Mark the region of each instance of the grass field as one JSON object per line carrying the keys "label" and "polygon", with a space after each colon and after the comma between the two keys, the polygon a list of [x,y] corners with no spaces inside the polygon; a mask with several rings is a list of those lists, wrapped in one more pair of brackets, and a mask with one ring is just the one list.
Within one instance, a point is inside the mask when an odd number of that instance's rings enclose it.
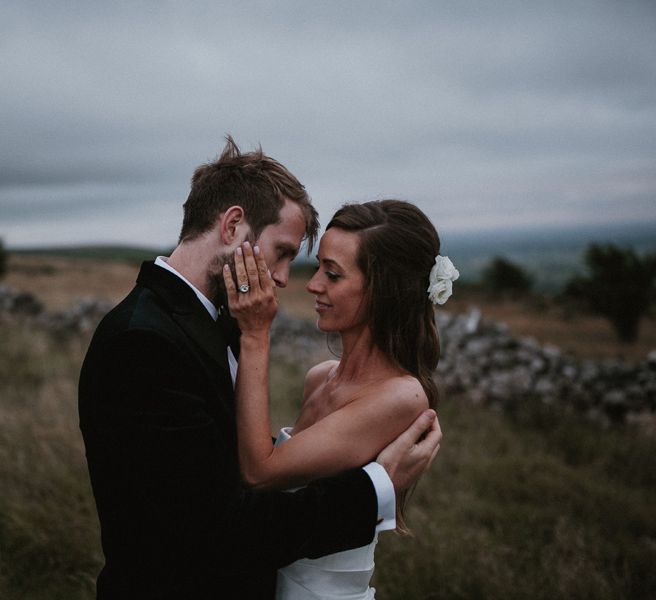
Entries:
{"label": "grass field", "polygon": [[[443,447],[431,472],[420,482],[410,506],[409,521],[414,537],[380,536],[375,583],[380,599],[558,598],[643,599],[656,598],[656,439],[627,426],[607,429],[557,412],[553,407],[528,407],[511,415],[468,404],[462,397],[445,397],[439,411],[445,435]],[[88,481],[76,413],[77,376],[88,338],[60,339],[30,324],[0,323],[0,599],[71,600],[93,598],[93,581],[101,563],[98,527]],[[69,258],[45,261],[30,255],[13,264],[6,283],[36,292],[51,309],[65,306],[75,298],[90,295],[116,300],[132,286],[137,267],[132,263],[100,263]],[[276,359],[272,375],[273,424],[288,424],[294,417],[301,391],[302,367]],[[291,286],[282,297],[290,312],[301,314],[307,308]],[[542,335],[531,327],[530,307],[498,308],[525,320],[526,334]],[[595,353],[597,340],[581,344],[580,353]],[[622,350],[611,341],[610,353]]]}

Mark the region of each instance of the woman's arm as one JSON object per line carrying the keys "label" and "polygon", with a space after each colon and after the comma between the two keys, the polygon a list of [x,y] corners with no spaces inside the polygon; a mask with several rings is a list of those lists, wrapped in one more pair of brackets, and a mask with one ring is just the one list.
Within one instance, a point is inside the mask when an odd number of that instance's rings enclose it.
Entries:
{"label": "woman's arm", "polygon": [[268,403],[264,377],[250,377],[250,369],[255,368],[258,374],[264,372],[264,344],[248,339],[243,341],[240,356],[240,374],[237,379],[237,414],[240,466],[245,481],[254,487],[271,488],[288,488],[302,485],[311,480],[335,474],[341,471],[360,466],[374,459],[379,452],[406,429],[427,406],[426,396],[418,381],[409,377],[398,377],[381,384],[374,392],[354,400],[294,435],[283,444],[275,447],[271,442]]}
{"label": "woman's arm", "polygon": [[381,384],[375,391],[352,401],[294,436],[284,444],[274,448],[271,439],[268,399],[269,324],[272,318],[270,297],[275,298],[275,289],[271,289],[272,282],[263,277],[262,259],[245,248],[243,261],[238,255],[235,262],[238,282],[246,281],[246,275],[252,290],[247,294],[238,294],[228,271],[224,272],[231,312],[237,319],[242,330],[239,369],[236,382],[237,414],[240,466],[244,479],[253,486],[281,488],[295,487],[309,481],[364,464],[375,458],[378,452],[405,430],[427,406],[426,396],[418,381],[410,377],[396,377]]}

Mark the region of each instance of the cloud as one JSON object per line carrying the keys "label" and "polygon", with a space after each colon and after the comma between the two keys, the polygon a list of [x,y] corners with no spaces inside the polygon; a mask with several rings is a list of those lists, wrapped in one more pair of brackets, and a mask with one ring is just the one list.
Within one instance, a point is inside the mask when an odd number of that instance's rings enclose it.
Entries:
{"label": "cloud", "polygon": [[[0,234],[15,244],[27,243],[31,227],[44,240],[79,236],[73,213],[104,215],[105,206],[113,205],[112,224],[97,232],[108,240],[122,238],[155,198],[162,199],[161,209],[183,202],[193,168],[219,153],[223,135],[229,131],[246,150],[256,144],[291,168],[307,186],[325,221],[343,201],[395,196],[415,201],[443,226],[462,229],[603,219],[638,218],[656,220],[656,183],[652,175],[656,161],[656,9],[652,2],[577,2],[533,3],[409,2],[310,3],[292,1],[218,4],[68,2],[65,7],[43,2],[12,3],[0,23],[0,129]],[[140,236],[147,242],[169,244],[178,227],[144,228]]]}

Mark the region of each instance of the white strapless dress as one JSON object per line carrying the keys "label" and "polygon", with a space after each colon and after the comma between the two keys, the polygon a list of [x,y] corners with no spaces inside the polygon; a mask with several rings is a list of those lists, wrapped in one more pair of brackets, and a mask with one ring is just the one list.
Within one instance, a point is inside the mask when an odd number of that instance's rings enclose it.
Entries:
{"label": "white strapless dress", "polygon": [[[374,600],[375,589],[369,586],[374,568],[374,552],[377,541],[377,533],[373,541],[366,546],[324,556],[317,559],[301,559],[279,570],[277,576],[276,600]],[[291,438],[291,428],[282,428],[277,438],[276,446]]]}

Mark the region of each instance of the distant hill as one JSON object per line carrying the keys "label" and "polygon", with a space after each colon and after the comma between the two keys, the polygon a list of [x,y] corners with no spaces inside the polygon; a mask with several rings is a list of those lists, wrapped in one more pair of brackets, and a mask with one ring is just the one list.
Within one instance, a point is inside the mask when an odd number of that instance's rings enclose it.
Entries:
{"label": "distant hill", "polygon": [[[495,256],[502,256],[522,266],[534,277],[537,290],[545,292],[557,292],[568,278],[583,271],[582,255],[590,243],[614,244],[631,247],[640,252],[656,252],[656,222],[598,225],[504,230],[490,230],[462,233],[441,232],[442,249],[441,254],[449,256],[460,271],[463,282],[477,282],[483,269]],[[90,245],[19,249],[9,249],[10,253],[90,258],[100,260],[119,260],[138,263],[161,254],[168,255],[171,249],[137,247],[117,245]],[[307,257],[303,249],[294,265],[294,270],[303,276],[310,273],[310,265],[315,262],[314,257]]]}
{"label": "distant hill", "polygon": [[98,260],[116,260],[139,263],[145,260],[149,260],[159,255],[168,255],[171,250],[159,248],[158,249],[116,245],[101,245],[97,246],[74,246],[35,248],[31,248],[15,250],[10,250],[11,253],[21,255],[38,255],[81,258],[86,258]]}
{"label": "distant hill", "polygon": [[582,259],[587,246],[592,243],[609,244],[632,248],[641,253],[656,252],[656,223],[639,223],[634,224],[556,228],[545,228],[529,230],[488,231],[463,234],[446,234],[442,236],[442,254],[450,257],[459,269],[463,280],[473,282],[479,278],[482,270],[494,256],[502,256],[522,266],[535,278],[537,290],[548,292],[558,291],[570,276],[584,271]]}

